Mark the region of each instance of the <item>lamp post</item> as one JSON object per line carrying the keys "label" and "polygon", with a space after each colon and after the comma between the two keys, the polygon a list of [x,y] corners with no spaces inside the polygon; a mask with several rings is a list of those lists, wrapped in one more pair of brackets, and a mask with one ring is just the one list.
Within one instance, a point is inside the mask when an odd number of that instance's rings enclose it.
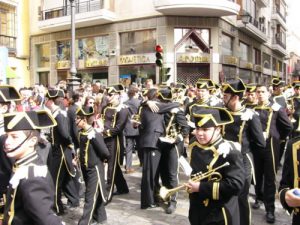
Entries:
{"label": "lamp post", "polygon": [[241,18],[242,22],[245,26],[246,28],[246,25],[250,22],[251,18],[251,15],[250,14],[246,12],[245,14],[241,15]]}
{"label": "lamp post", "polygon": [[71,19],[71,66],[70,71],[71,77],[68,78],[68,88],[70,92],[72,92],[74,91],[76,86],[79,86],[80,82],[80,78],[77,78],[76,76],[77,72],[75,58],[75,0],[68,0],[70,1]]}

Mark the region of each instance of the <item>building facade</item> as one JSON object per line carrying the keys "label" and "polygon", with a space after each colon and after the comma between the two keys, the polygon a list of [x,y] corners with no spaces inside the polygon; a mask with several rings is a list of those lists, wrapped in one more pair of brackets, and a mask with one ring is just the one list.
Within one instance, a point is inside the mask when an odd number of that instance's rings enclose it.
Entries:
{"label": "building facade", "polygon": [[[181,82],[194,84],[198,78],[212,78],[216,83],[239,77],[246,82],[267,83],[274,75],[286,79],[286,71],[285,58],[287,54],[286,47],[286,5],[284,0],[217,0],[213,1],[199,0],[160,0],[142,1],[90,0],[82,1],[76,0],[76,41],[75,48],[77,75],[83,80],[92,82],[98,80],[106,85],[122,82],[127,85],[132,82],[143,83],[145,79],[151,78],[157,83],[159,79],[159,70],[155,63],[155,45],[161,45],[164,50],[164,66],[171,68],[169,82]],[[31,83],[41,83],[45,85],[51,85],[66,79],[70,76],[70,44],[71,40],[70,23],[70,0],[37,0],[31,2],[31,37],[30,41]]]}
{"label": "building facade", "polygon": [[1,83],[16,85],[17,87],[30,86],[30,78],[29,49],[29,23],[29,17],[28,13],[29,7],[29,0],[5,0],[0,2],[0,77]]}

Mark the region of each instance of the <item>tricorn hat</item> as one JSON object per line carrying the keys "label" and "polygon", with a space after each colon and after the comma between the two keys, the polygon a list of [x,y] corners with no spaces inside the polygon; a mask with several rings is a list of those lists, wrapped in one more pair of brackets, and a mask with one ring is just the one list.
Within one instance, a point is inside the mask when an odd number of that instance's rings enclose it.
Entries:
{"label": "tricorn hat", "polygon": [[25,130],[32,130],[43,129],[53,127],[57,125],[57,124],[55,120],[48,112],[44,110],[39,110],[41,111],[35,111],[17,112],[4,114],[4,128],[6,132],[12,131]]}
{"label": "tricorn hat", "polygon": [[231,123],[233,122],[233,118],[232,116],[226,109],[217,107],[203,106],[204,107],[199,108],[191,115],[194,117],[195,125],[196,127],[201,128],[206,128],[219,126]]}
{"label": "tricorn hat", "polygon": [[21,97],[19,93],[15,88],[15,87],[8,85],[0,85],[0,103],[4,103],[12,101],[16,101],[21,100]]}
{"label": "tricorn hat", "polygon": [[256,88],[256,84],[252,83],[248,84],[246,86],[246,92],[250,92],[251,93],[255,92]]}
{"label": "tricorn hat", "polygon": [[200,78],[196,83],[196,87],[199,89],[210,89],[214,88],[214,84],[212,80],[210,79],[206,79]]}
{"label": "tricorn hat", "polygon": [[283,86],[285,83],[282,79],[278,78],[273,78],[271,82],[272,86]]}
{"label": "tricorn hat", "polygon": [[108,87],[107,90],[107,94],[120,93],[123,89],[124,91],[124,86],[121,84],[116,84],[118,85],[113,85]]}
{"label": "tricorn hat", "polygon": [[51,89],[46,93],[46,97],[50,99],[51,99],[55,98],[60,97],[64,98],[65,97],[64,92],[62,89]]}
{"label": "tricorn hat", "polygon": [[294,81],[292,84],[293,87],[296,88],[300,88],[300,81]]}
{"label": "tricorn hat", "polygon": [[172,89],[169,87],[163,87],[165,88],[160,88],[158,91],[158,98],[160,99],[169,101],[173,99]]}
{"label": "tricorn hat", "polygon": [[245,85],[241,79],[236,79],[238,80],[233,80],[223,84],[223,92],[225,93],[238,94],[242,93],[246,90],[246,86]]}
{"label": "tricorn hat", "polygon": [[90,116],[94,114],[94,110],[93,107],[79,107],[76,112],[76,115],[81,116]]}

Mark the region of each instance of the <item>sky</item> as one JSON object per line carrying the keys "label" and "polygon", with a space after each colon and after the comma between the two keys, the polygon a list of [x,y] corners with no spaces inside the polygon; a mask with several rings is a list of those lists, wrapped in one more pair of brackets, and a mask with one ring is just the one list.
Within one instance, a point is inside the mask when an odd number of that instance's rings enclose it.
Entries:
{"label": "sky", "polygon": [[288,6],[288,12],[287,21],[288,29],[292,28],[294,31],[295,32],[300,36],[300,1],[298,0],[286,0],[286,2]]}

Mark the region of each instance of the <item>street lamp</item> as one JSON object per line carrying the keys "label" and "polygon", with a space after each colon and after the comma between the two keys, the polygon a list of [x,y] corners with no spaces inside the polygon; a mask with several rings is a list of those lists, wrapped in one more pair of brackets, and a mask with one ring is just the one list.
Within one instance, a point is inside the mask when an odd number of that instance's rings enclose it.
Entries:
{"label": "street lamp", "polygon": [[79,86],[80,82],[80,78],[76,77],[77,72],[75,58],[75,0],[68,0],[70,1],[71,19],[71,66],[70,71],[71,77],[67,79],[68,81],[68,85],[69,91],[73,92],[74,91],[76,86]]}
{"label": "street lamp", "polygon": [[241,18],[242,22],[245,26],[249,23],[251,19],[251,15],[250,14],[246,12],[245,14],[241,15]]}

